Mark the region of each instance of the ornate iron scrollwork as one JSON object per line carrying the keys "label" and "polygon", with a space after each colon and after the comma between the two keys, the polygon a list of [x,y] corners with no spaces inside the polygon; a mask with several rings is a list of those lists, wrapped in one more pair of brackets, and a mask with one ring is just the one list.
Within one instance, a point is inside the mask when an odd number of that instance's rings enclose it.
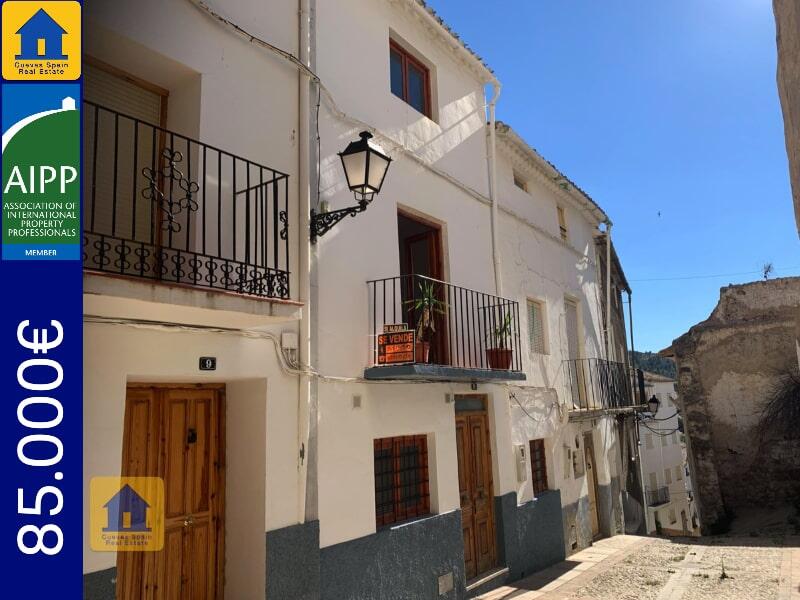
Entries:
{"label": "ornate iron scrollwork", "polygon": [[287,211],[279,211],[279,219],[282,225],[279,235],[282,240],[286,240],[288,236],[288,216]]}
{"label": "ornate iron scrollwork", "polygon": [[352,206],[346,208],[328,212],[318,213],[312,209],[311,212],[310,226],[311,244],[316,243],[317,238],[325,234],[340,221],[348,216],[354,217],[367,209],[368,201],[362,200],[358,205]]}
{"label": "ornate iron scrollwork", "polygon": [[[142,196],[158,206],[166,218],[163,222],[164,229],[176,233],[181,230],[181,226],[176,217],[183,211],[196,212],[199,206],[195,196],[199,190],[199,185],[185,177],[183,172],[175,166],[183,160],[182,153],[166,147],[161,154],[166,163],[163,168],[156,170],[148,167],[142,168],[142,173],[149,182],[149,186],[142,190]],[[164,189],[170,189],[168,194],[157,187],[160,180],[176,182],[180,191],[176,195],[181,197],[174,197],[172,193],[173,186],[164,185]]]}

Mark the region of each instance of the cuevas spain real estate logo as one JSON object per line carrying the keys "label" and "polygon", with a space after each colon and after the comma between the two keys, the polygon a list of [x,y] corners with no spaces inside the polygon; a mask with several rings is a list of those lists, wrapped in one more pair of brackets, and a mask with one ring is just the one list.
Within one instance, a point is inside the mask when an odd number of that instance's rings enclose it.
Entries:
{"label": "cuevas spain real estate logo", "polygon": [[80,256],[80,117],[76,103],[80,92],[78,84],[3,84],[2,104],[2,260],[48,259],[53,260],[78,260]]}
{"label": "cuevas spain real estate logo", "polygon": [[45,80],[77,80],[81,73],[81,5],[76,1],[48,1],[42,2],[9,0],[2,3],[2,71],[4,80],[40,81]]}
{"label": "cuevas spain real estate logo", "polygon": [[90,482],[89,538],[91,550],[99,552],[140,551],[160,551],[164,546],[165,526],[164,480],[157,477],[93,477]]}

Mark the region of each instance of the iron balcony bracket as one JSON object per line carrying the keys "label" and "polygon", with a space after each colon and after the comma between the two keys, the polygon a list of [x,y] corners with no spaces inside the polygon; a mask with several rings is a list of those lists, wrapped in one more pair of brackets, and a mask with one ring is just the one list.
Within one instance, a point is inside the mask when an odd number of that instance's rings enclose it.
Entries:
{"label": "iron balcony bracket", "polygon": [[310,239],[312,244],[315,244],[318,238],[322,236],[335,226],[339,222],[348,216],[354,217],[366,210],[369,202],[366,200],[361,200],[357,205],[333,211],[317,213],[313,208],[310,213]]}

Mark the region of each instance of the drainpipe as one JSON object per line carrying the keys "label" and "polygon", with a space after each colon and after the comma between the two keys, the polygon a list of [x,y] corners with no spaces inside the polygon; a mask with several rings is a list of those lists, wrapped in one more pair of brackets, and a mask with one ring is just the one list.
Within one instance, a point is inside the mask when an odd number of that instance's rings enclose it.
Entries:
{"label": "drainpipe", "polygon": [[606,220],[606,225],[606,311],[606,357],[607,361],[611,361],[612,354],[611,353],[611,291],[611,238],[612,224],[610,220]]}
{"label": "drainpipe", "polygon": [[500,95],[502,87],[498,80],[492,80],[493,95],[489,103],[489,136],[488,140],[489,176],[489,192],[491,203],[491,230],[492,252],[495,280],[495,287],[497,296],[503,296],[498,240],[498,204],[496,178],[496,103]]}
{"label": "drainpipe", "polygon": [[[310,79],[307,73],[298,70],[298,200],[299,220],[298,243],[298,273],[299,301],[304,302],[299,325],[298,362],[301,367],[310,364],[310,239],[310,200],[309,117],[310,113],[309,98]],[[297,422],[298,476],[297,521],[302,524],[306,521],[306,497],[308,462],[310,379],[308,375],[300,375],[298,379]],[[304,65],[309,66],[310,24],[309,0],[299,0],[299,60]]]}

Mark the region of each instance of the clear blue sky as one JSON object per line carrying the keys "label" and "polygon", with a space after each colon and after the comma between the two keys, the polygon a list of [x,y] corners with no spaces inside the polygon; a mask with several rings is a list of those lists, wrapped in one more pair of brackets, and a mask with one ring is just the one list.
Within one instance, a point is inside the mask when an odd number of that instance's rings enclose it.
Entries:
{"label": "clear blue sky", "polygon": [[[709,315],[718,300],[720,286],[759,279],[759,274],[727,275],[759,271],[765,262],[773,262],[777,276],[800,275],[800,245],[794,223],[780,108],[775,79],[776,47],[771,1],[767,0],[433,0],[429,3],[491,66],[504,86],[497,116],[512,125],[522,136],[592,196],[612,218],[615,243],[633,290],[635,343],[638,350],[658,350]],[[653,281],[643,280],[716,275],[723,277]]]}

